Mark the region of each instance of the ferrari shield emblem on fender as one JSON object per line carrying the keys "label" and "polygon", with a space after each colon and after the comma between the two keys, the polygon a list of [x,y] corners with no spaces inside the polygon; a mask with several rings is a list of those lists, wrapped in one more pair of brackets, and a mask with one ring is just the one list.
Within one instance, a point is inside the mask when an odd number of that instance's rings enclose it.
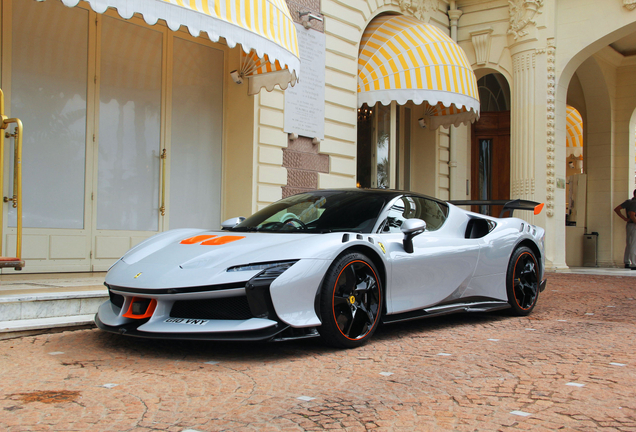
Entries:
{"label": "ferrari shield emblem on fender", "polygon": [[134,277],[134,279],[136,279],[143,273],[141,272],[137,273]]}
{"label": "ferrari shield emblem on fender", "polygon": [[382,242],[378,242],[379,245],[383,253],[386,254],[386,250],[385,247]]}

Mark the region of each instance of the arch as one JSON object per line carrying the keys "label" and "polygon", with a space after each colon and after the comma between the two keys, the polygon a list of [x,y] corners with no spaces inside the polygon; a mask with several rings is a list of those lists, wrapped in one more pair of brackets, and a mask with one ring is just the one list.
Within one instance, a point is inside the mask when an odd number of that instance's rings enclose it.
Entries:
{"label": "arch", "polygon": [[[511,99],[510,85],[504,76],[496,71],[483,76],[477,80],[482,112],[491,111],[510,111]],[[497,109],[491,109],[494,101]]]}
{"label": "arch", "polygon": [[[568,82],[572,75],[587,58],[612,43],[636,31],[636,24],[632,14],[624,10],[614,13],[599,15],[598,7],[579,7],[580,0],[563,0],[556,3],[557,7],[557,21],[556,26],[559,30],[559,39],[557,48],[556,71],[560,82],[563,78]],[[578,13],[571,13],[574,9]]]}
{"label": "arch", "polygon": [[[584,102],[585,112],[581,112],[585,126],[583,131],[584,141],[584,164],[587,182],[586,227],[588,232],[598,232],[598,263],[602,266],[613,266],[615,253],[613,246],[616,240],[613,225],[612,209],[615,174],[612,169],[613,165],[614,145],[612,130],[612,106],[610,92],[602,68],[594,57],[590,57],[579,66],[576,72],[577,79],[572,84],[579,83],[582,94],[582,101],[579,94],[579,103]],[[556,108],[557,134],[556,142],[557,164],[557,172],[562,170],[565,175],[566,153],[566,98],[557,98]],[[574,99],[576,91],[570,94]],[[603,211],[598,209],[608,209]]]}
{"label": "arch", "polygon": [[[560,33],[556,53],[556,94],[557,160],[556,167],[557,177],[561,177],[564,169],[565,143],[565,100],[580,111],[584,120],[584,166],[587,177],[587,232],[598,231],[598,264],[602,266],[613,266],[621,263],[625,243],[624,227],[609,211],[618,203],[629,197],[634,185],[634,158],[633,137],[635,120],[633,111],[636,106],[636,96],[629,93],[629,86],[623,82],[623,88],[619,90],[618,64],[598,63],[594,57],[600,50],[606,50],[602,57],[611,58],[618,56],[608,45],[636,32],[636,23],[632,14],[622,9],[617,12],[595,17],[595,8],[579,8],[584,17],[579,14],[558,14],[557,27],[564,30]],[[574,0],[564,0],[557,3],[557,8],[567,7],[577,9]]]}
{"label": "arch", "polygon": [[505,78],[508,86],[510,87],[510,82],[512,82],[512,77],[507,70],[496,66],[494,67],[479,67],[473,69],[477,79],[481,79],[482,77],[486,75],[495,73],[500,74]]}

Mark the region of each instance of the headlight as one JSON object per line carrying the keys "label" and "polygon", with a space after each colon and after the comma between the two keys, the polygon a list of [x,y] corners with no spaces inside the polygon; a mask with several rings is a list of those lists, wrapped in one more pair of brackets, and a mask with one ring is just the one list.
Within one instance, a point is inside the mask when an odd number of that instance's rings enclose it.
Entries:
{"label": "headlight", "polygon": [[283,269],[279,274],[286,270],[299,260],[286,260],[288,261],[283,261],[260,263],[253,263],[249,264],[229,267],[226,272],[248,271],[261,270],[266,270],[275,267]]}

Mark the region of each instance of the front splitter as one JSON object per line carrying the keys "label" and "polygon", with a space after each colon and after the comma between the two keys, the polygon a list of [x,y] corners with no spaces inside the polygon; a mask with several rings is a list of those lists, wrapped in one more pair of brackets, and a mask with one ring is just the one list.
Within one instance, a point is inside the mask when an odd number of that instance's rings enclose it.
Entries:
{"label": "front splitter", "polygon": [[110,326],[103,323],[97,314],[95,316],[95,323],[98,328],[104,331],[130,336],[143,338],[156,339],[189,340],[224,341],[244,341],[248,342],[263,341],[268,341],[273,339],[291,326],[279,323],[265,329],[254,330],[238,332],[228,332],[190,333],[186,332],[170,333],[163,333],[139,331],[138,327],[146,322],[146,319],[138,323],[135,322],[118,326]]}

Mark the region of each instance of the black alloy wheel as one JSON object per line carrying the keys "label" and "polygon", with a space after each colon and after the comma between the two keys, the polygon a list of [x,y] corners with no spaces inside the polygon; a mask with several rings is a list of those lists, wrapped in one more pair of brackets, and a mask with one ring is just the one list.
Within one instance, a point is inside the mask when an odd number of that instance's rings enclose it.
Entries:
{"label": "black alloy wheel", "polygon": [[383,296],[378,273],[372,261],[362,254],[358,253],[350,253],[336,259],[327,274],[321,290],[321,297],[320,308],[322,324],[319,328],[319,332],[325,341],[332,346],[349,348],[360,346],[368,340],[377,328],[382,309]]}
{"label": "black alloy wheel", "polygon": [[523,246],[516,249],[511,258],[508,269],[507,276],[507,288],[508,300],[511,306],[514,315],[523,316],[528,315],[533,309],[537,302],[539,294],[539,269],[536,257],[532,251],[527,247]]}

